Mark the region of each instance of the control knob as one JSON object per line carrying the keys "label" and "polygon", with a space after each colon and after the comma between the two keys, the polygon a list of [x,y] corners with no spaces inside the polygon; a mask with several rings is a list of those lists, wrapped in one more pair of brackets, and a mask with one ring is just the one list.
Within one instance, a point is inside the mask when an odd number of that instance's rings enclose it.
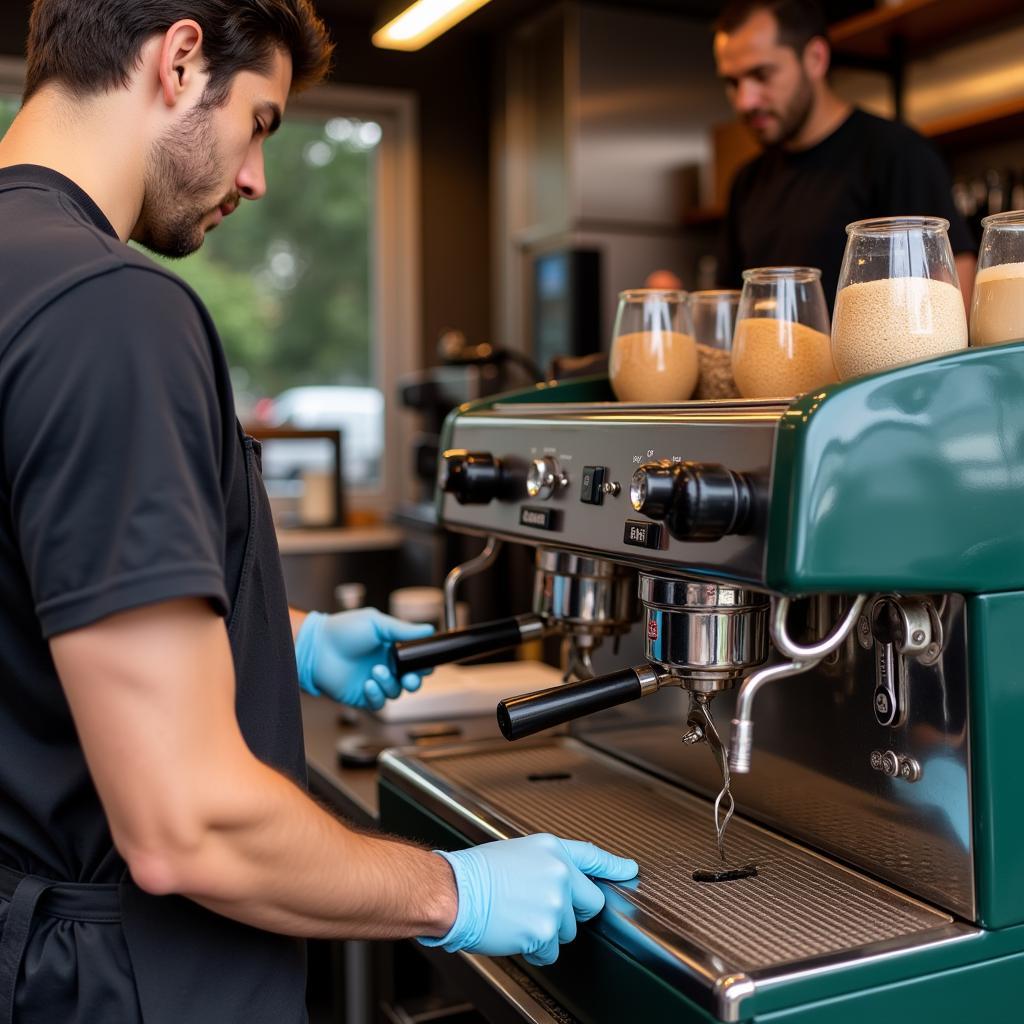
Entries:
{"label": "control knob", "polygon": [[508,479],[501,462],[490,453],[453,450],[444,453],[441,465],[440,482],[442,490],[453,495],[460,504],[487,504],[493,499],[503,497],[508,488]]}
{"label": "control knob", "polygon": [[528,470],[526,484],[527,493],[532,499],[547,500],[552,496],[557,488],[568,486],[568,480],[562,472],[556,459],[551,456],[545,456],[532,460]]}
{"label": "control knob", "polygon": [[642,465],[634,472],[630,487],[630,498],[633,509],[655,520],[664,521],[671,535],[678,540],[697,541],[714,541],[731,534],[742,534],[751,530],[754,510],[753,488],[749,479],[720,465],[691,462],[660,462]]}

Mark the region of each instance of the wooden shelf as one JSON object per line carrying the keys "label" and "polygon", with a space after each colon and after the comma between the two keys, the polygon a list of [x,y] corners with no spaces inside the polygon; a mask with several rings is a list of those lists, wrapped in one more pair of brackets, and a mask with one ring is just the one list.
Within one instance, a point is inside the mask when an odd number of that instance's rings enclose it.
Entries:
{"label": "wooden shelf", "polygon": [[717,224],[725,218],[726,212],[724,207],[712,206],[714,207],[700,207],[691,209],[684,214],[682,221],[685,226],[693,227]]}
{"label": "wooden shelf", "polygon": [[835,24],[830,29],[830,38],[837,56],[883,61],[893,58],[894,42],[906,48],[904,56],[942,44],[952,44],[971,31],[983,28],[1000,19],[1022,14],[1021,0],[906,0],[899,4],[880,7]]}
{"label": "wooden shelf", "polygon": [[997,102],[978,108],[942,117],[918,126],[921,133],[943,148],[954,148],[1010,140],[1024,136],[1024,93],[1020,96]]}

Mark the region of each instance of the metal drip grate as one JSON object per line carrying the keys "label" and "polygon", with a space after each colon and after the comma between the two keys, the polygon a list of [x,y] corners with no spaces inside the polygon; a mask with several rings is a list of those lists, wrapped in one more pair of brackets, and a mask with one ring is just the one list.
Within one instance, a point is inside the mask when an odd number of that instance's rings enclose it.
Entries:
{"label": "metal drip grate", "polygon": [[577,746],[553,744],[496,751],[455,753],[420,760],[426,772],[522,833],[543,831],[587,840],[637,860],[641,867],[639,882],[627,887],[629,900],[720,962],[727,971],[750,972],[918,935],[950,923],[951,918],[824,858],[812,854],[738,818],[731,825],[726,843],[732,864],[757,863],[758,877],[722,884],[697,883],[691,878],[694,868],[719,865],[709,803],[620,767]]}

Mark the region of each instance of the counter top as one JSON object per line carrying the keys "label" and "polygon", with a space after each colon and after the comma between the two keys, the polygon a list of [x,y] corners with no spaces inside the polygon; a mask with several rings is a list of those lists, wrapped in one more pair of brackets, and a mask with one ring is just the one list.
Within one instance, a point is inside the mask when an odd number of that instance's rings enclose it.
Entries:
{"label": "counter top", "polygon": [[393,549],[401,547],[403,536],[401,529],[393,526],[383,526],[316,529],[281,529],[276,532],[281,555],[293,555]]}
{"label": "counter top", "polygon": [[[501,739],[494,714],[438,721],[384,723],[371,714],[342,707],[330,700],[302,694],[301,699],[307,765],[311,791],[339,814],[364,827],[377,824],[379,816],[376,766],[371,759],[374,753],[389,747],[421,747],[491,738]],[[339,742],[347,749],[350,759],[347,765],[339,760],[338,748]],[[356,765],[357,760],[370,760],[364,766]]]}

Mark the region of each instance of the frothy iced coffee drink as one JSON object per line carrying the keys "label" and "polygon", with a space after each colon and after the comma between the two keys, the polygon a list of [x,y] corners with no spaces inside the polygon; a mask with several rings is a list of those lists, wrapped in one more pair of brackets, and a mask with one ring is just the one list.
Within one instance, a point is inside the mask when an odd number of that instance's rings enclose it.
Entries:
{"label": "frothy iced coffee drink", "polygon": [[618,336],[614,342],[610,358],[610,377],[612,387],[619,401],[656,403],[684,401],[692,397],[698,378],[698,358],[696,342],[690,335],[668,331],[641,331]]}
{"label": "frothy iced coffee drink", "polygon": [[1024,339],[1024,263],[1018,262],[989,267],[979,271],[976,277],[971,316],[970,333],[971,344],[975,346],[986,346]]}
{"label": "frothy iced coffee drink", "polygon": [[742,318],[737,324],[734,340],[732,363],[735,382],[740,394],[747,398],[791,397],[836,381],[837,377],[832,361],[829,339],[826,334],[801,323],[769,317]]}
{"label": "frothy iced coffee drink", "polygon": [[958,288],[946,282],[918,277],[897,277],[848,285],[839,292],[833,320],[833,355],[840,378],[846,379],[965,348],[967,344],[967,324],[962,294]]}

